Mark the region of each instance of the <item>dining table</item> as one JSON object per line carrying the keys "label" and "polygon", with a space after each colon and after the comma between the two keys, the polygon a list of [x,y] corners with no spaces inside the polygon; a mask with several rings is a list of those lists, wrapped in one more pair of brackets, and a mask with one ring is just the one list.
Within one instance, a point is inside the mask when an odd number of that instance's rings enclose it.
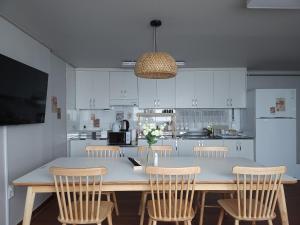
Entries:
{"label": "dining table", "polygon": [[[103,185],[103,191],[150,191],[149,177],[145,172],[145,166],[138,169],[134,169],[132,164],[126,157],[112,158],[114,159],[104,158],[70,157],[64,158],[58,158],[36,169],[13,181],[14,186],[27,188],[26,200],[24,208],[23,225],[30,225],[31,218],[36,194],[49,193],[55,192],[54,180],[52,176],[49,172],[49,168],[54,167],[77,168],[104,167],[108,168],[108,173],[104,176]],[[157,167],[178,167],[199,166],[202,172],[195,177],[195,190],[216,191],[232,191],[236,190],[236,178],[231,169],[236,166],[264,167],[253,161],[245,158],[230,157],[222,158],[199,158],[191,156],[184,157],[174,156],[175,157],[159,158]],[[297,183],[296,179],[285,174],[282,179],[282,183],[279,190],[278,203],[282,225],[289,225],[288,214],[284,189],[285,185]]]}

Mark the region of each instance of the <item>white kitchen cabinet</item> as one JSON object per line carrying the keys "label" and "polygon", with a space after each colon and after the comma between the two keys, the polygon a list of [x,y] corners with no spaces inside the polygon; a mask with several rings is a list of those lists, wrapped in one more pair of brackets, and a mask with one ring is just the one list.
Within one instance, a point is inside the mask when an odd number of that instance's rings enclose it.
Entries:
{"label": "white kitchen cabinet", "polygon": [[172,156],[178,156],[179,154],[177,145],[178,141],[178,139],[163,139],[162,144],[165,145],[171,145],[173,149],[173,151]]}
{"label": "white kitchen cabinet", "polygon": [[224,146],[228,147],[229,152],[228,156],[234,157],[238,157],[247,158],[253,160],[254,160],[254,142],[253,140],[241,139],[237,139],[233,140],[224,140]]}
{"label": "white kitchen cabinet", "polygon": [[139,104],[139,108],[174,108],[175,106],[175,80],[174,78],[163,80],[147,79],[139,78],[138,81],[138,88]]}
{"label": "white kitchen cabinet", "polygon": [[80,70],[76,72],[76,109],[102,109],[109,108],[109,72],[104,72],[88,70]]}
{"label": "white kitchen cabinet", "polygon": [[156,80],[154,79],[148,79],[138,78],[138,92],[139,104],[139,108],[155,108],[157,103],[156,102]]}
{"label": "white kitchen cabinet", "polygon": [[157,82],[157,108],[174,108],[175,106],[175,78],[170,78],[168,79],[158,79]]}
{"label": "white kitchen cabinet", "polygon": [[[148,146],[147,140],[145,139],[138,139],[138,146]],[[155,145],[162,145],[163,144],[163,140],[161,139],[159,139]]]}
{"label": "white kitchen cabinet", "polygon": [[213,108],[213,71],[185,71],[177,74],[176,80],[176,108]]}
{"label": "white kitchen cabinet", "polygon": [[230,91],[229,95],[231,99],[231,107],[234,108],[246,108],[246,95],[247,91],[246,80],[246,71],[244,70],[241,70],[237,71],[231,71],[230,74]]}
{"label": "white kitchen cabinet", "polygon": [[209,146],[216,147],[223,146],[223,140],[215,140],[217,139],[211,140],[204,139],[202,140],[195,140],[183,139],[179,139],[178,142],[178,147],[179,155],[182,156],[192,156],[193,154],[193,148],[196,146]]}
{"label": "white kitchen cabinet", "polygon": [[176,108],[191,108],[195,107],[194,98],[195,98],[194,87],[194,72],[192,71],[180,71],[176,76]]}
{"label": "white kitchen cabinet", "polygon": [[133,72],[131,71],[121,71],[119,72],[110,72],[110,105],[137,105],[138,94],[137,93],[137,78]]}
{"label": "white kitchen cabinet", "polygon": [[214,79],[213,83],[214,89],[214,105],[213,103],[214,108],[246,108],[246,70],[227,70],[225,71],[214,71]]}
{"label": "white kitchen cabinet", "polygon": [[88,145],[107,145],[107,140],[70,140],[70,144],[69,155],[71,157],[87,157],[87,153],[85,151],[85,147]]}

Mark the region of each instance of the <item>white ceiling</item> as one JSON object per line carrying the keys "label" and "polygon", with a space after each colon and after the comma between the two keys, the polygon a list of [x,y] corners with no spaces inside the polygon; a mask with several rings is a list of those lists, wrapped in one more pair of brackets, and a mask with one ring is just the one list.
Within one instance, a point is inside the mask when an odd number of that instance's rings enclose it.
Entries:
{"label": "white ceiling", "polygon": [[188,67],[238,67],[245,66],[251,69],[261,69],[300,70],[300,10],[278,10],[246,9],[246,0],[41,0],[0,0],[0,14],[4,17],[18,26],[51,49],[60,57],[77,67],[120,67],[121,60],[135,60],[141,53],[152,49],[152,30],[148,24],[151,19],[157,18],[162,20],[163,24],[158,31],[158,49],[172,53],[176,60],[185,60]]}

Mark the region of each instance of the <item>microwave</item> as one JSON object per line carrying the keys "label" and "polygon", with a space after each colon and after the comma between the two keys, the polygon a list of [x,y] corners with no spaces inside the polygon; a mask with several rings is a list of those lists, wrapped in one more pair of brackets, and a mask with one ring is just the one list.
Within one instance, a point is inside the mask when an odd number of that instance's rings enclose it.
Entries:
{"label": "microwave", "polygon": [[108,141],[109,145],[130,145],[131,143],[131,131],[121,131],[119,132],[108,132]]}

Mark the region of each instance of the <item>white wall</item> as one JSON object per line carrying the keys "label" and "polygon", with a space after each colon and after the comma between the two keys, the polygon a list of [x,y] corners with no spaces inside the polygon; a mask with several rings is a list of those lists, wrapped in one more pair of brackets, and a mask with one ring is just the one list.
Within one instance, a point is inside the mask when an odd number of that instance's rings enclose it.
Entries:
{"label": "white wall", "polygon": [[[46,111],[45,124],[38,124],[11,126],[7,126],[7,157],[8,183],[22,175],[40,166],[58,156],[62,156],[67,154],[66,139],[66,111],[65,107],[66,99],[66,81],[65,77],[66,71],[66,64],[55,56],[45,47],[2,18],[0,16],[0,53],[43,71],[49,74]],[[9,208],[10,212],[9,221],[9,225],[14,225],[22,220],[24,207],[26,188],[16,188],[14,197],[9,202]],[[54,95],[58,97],[58,103],[62,111],[62,119],[58,120],[55,113],[51,113],[51,96]],[[35,207],[37,207],[47,196],[37,195]],[[0,189],[0,195],[3,196],[2,189]],[[0,131],[0,141],[3,135]],[[1,206],[0,214],[4,211]],[[2,161],[0,159],[0,169],[2,165]],[[4,128],[0,127],[0,130]]]}

